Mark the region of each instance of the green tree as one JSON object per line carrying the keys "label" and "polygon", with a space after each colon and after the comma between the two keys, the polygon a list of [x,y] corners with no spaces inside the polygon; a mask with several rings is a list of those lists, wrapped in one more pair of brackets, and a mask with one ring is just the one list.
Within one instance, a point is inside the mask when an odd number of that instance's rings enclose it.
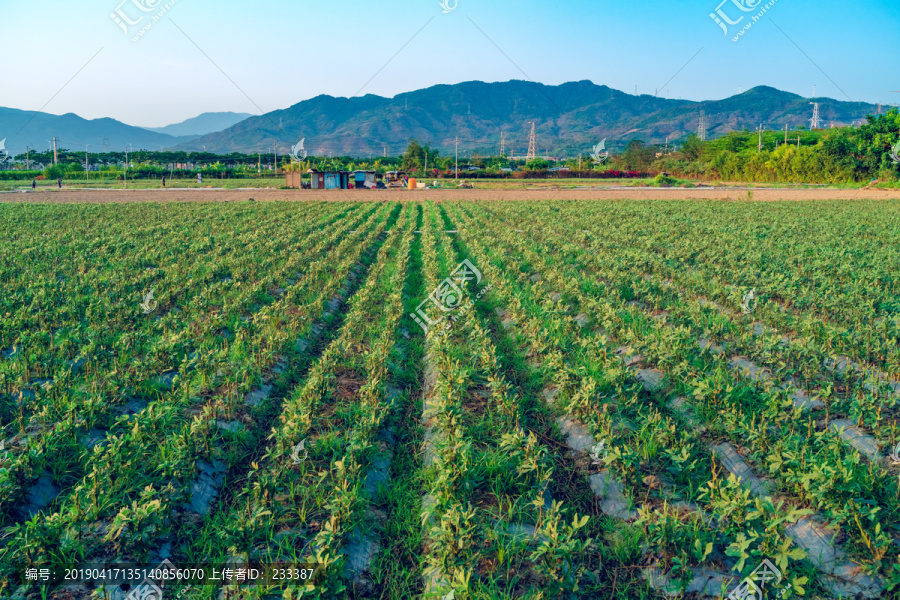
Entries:
{"label": "green tree", "polygon": [[547,160],[538,157],[531,160],[526,163],[526,168],[530,170],[546,170],[550,168],[550,164]]}
{"label": "green tree", "polygon": [[703,141],[695,134],[690,134],[682,145],[681,152],[687,161],[692,162],[700,159],[703,153],[704,145]]}
{"label": "green tree", "polygon": [[406,152],[402,158],[401,169],[409,173],[420,173],[424,167],[425,154],[425,150],[413,137],[409,142]]}
{"label": "green tree", "polygon": [[656,150],[652,147],[646,146],[642,140],[633,140],[629,143],[625,152],[622,156],[622,161],[626,169],[634,171],[643,172],[647,171],[650,165],[654,162]]}

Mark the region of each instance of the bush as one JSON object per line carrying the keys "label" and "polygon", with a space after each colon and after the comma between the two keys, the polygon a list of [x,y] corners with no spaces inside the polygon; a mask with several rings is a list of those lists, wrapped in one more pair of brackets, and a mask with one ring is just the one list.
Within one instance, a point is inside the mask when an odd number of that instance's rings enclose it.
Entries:
{"label": "bush", "polygon": [[657,187],[671,187],[679,184],[680,181],[665,174],[658,174],[650,184],[651,185]]}
{"label": "bush", "polygon": [[27,181],[39,176],[40,171],[0,171],[0,181]]}
{"label": "bush", "polygon": [[[560,179],[573,178],[598,179],[626,179],[649,178],[652,174],[633,171],[608,170],[604,171],[582,171],[572,170],[565,176],[560,176],[559,172],[555,172],[536,170],[520,170],[511,172],[492,172],[488,171],[470,172],[460,171],[460,178],[481,179]],[[455,171],[451,169],[440,174],[440,178],[455,178]]]}
{"label": "bush", "polygon": [[51,165],[45,168],[43,172],[44,178],[50,180],[54,180],[62,178],[65,174],[64,168],[60,165]]}

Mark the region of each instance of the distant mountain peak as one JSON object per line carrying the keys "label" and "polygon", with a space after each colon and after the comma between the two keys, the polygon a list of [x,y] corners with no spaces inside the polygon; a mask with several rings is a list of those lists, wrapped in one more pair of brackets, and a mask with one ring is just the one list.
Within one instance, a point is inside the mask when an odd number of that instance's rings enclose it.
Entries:
{"label": "distant mountain peak", "polygon": [[164,127],[146,128],[147,130],[174,136],[201,136],[220,131],[231,127],[253,115],[246,113],[222,112],[208,112],[178,123],[169,125]]}

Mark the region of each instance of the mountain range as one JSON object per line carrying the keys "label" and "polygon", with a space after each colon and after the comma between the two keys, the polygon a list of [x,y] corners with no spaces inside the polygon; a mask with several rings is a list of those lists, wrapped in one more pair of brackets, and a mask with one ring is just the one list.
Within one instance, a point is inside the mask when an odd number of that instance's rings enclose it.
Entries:
{"label": "mountain range", "polygon": [[[734,130],[756,130],[759,125],[769,129],[809,127],[813,111],[810,99],[762,85],[725,100],[699,102],[629,94],[587,81],[573,82],[555,86],[515,80],[501,83],[470,82],[453,85],[439,85],[389,98],[371,95],[347,99],[322,95],[281,110],[246,119],[230,128],[177,145],[182,150],[199,150],[203,146],[220,151],[271,152],[277,143],[280,154],[289,149],[289,144],[304,137],[309,154],[363,156],[401,153],[411,137],[447,153],[454,153],[458,136],[461,150],[470,153],[497,154],[503,132],[506,152],[519,156],[527,153],[531,124],[535,122],[538,154],[585,153],[597,142],[607,138],[607,149],[622,149],[633,139],[659,144],[677,141],[698,130],[701,111],[705,111],[708,137],[717,137]],[[878,111],[875,104],[818,98],[822,127],[848,125]]]}
{"label": "mountain range", "polygon": [[25,153],[27,145],[33,150],[44,151],[52,148],[52,138],[57,137],[57,147],[82,152],[87,144],[89,152],[115,151],[123,151],[130,143],[134,149],[145,149],[156,150],[177,145],[194,137],[177,137],[134,127],[110,118],[88,120],[74,114],[54,115],[46,113],[0,107],[0,139],[6,138],[6,149],[13,155]]}
{"label": "mountain range", "polygon": [[0,140],[6,139],[6,149],[13,155],[25,153],[27,145],[39,151],[52,149],[52,137],[57,137],[57,147],[77,151],[84,150],[86,145],[89,152],[122,151],[126,148],[153,150],[167,149],[209,133],[222,130],[252,115],[244,113],[205,113],[180,123],[158,128],[142,128],[126,124],[110,118],[88,120],[74,114],[54,115],[46,113],[0,107]]}
{"label": "mountain range", "polygon": [[410,137],[452,155],[458,138],[461,155],[498,153],[503,135],[506,152],[520,157],[527,151],[532,122],[535,126],[538,154],[575,154],[588,152],[598,141],[607,139],[607,150],[620,150],[636,138],[648,143],[676,142],[697,131],[702,110],[705,114],[709,138],[720,136],[734,130],[745,130],[810,127],[814,101],[819,103],[822,127],[848,125],[878,111],[876,105],[823,98],[810,99],[762,85],[730,98],[702,102],[629,94],[584,80],[555,86],[515,80],[495,83],[469,82],[452,85],[439,85],[389,98],[374,95],[346,98],[323,95],[257,117],[239,113],[207,113],[180,123],[159,128],[138,128],[109,118],[87,120],[71,113],[59,116],[0,107],[0,137],[12,154],[24,153],[26,144],[39,149],[47,148],[53,135],[60,139],[59,146],[80,151],[87,143],[89,151],[120,150],[128,145],[135,149],[171,149],[189,151],[269,153],[276,149],[282,156],[301,138],[310,155],[382,156],[402,154]]}

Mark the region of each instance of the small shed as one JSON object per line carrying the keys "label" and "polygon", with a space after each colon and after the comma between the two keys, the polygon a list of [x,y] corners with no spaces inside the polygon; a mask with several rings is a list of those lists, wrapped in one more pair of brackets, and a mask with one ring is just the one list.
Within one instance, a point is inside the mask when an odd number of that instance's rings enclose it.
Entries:
{"label": "small shed", "polygon": [[359,189],[363,188],[370,189],[374,189],[376,186],[376,171],[358,170],[354,172],[355,180],[355,188]]}
{"label": "small shed", "polygon": [[311,179],[311,189],[323,189],[327,190],[334,189],[349,189],[349,177],[350,173],[347,171],[321,171],[310,169]]}
{"label": "small shed", "polygon": [[303,188],[303,173],[298,171],[296,172],[286,172],[286,187],[291,188]]}

